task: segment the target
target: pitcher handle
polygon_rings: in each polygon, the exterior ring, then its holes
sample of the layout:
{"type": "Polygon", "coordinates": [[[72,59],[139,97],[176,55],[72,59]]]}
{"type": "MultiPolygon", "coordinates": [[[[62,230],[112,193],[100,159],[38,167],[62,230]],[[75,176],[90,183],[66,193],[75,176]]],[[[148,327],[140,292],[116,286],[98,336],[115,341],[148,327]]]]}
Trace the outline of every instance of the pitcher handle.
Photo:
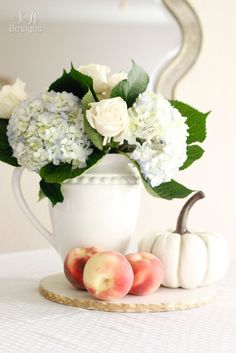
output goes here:
{"type": "Polygon", "coordinates": [[[18,205],[24,214],[28,219],[41,234],[48,240],[51,245],[55,247],[55,240],[53,234],[44,227],[35,216],[32,212],[23,195],[21,187],[21,179],[24,168],[20,167],[22,168],[17,167],[14,171],[12,177],[12,187],[15,198],[18,204],[18,205]]]}

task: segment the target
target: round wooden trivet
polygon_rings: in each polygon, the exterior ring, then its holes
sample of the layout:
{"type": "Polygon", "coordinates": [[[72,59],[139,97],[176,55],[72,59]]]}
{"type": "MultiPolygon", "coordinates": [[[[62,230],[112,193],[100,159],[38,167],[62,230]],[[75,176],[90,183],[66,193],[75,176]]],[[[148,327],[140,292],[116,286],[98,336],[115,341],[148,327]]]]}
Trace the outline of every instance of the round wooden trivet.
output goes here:
{"type": "Polygon", "coordinates": [[[213,287],[200,287],[193,290],[177,289],[173,289],[162,287],[158,289],[158,291],[151,295],[145,296],[138,296],[128,295],[118,300],[106,301],[97,300],[91,296],[85,291],[75,289],[66,279],[63,273],[59,273],[47,277],[40,281],[39,291],[42,296],[48,300],[61,304],[73,306],[80,308],[100,311],[123,312],[156,312],[180,310],[195,308],[211,303],[216,298],[216,289],[213,287]]]}

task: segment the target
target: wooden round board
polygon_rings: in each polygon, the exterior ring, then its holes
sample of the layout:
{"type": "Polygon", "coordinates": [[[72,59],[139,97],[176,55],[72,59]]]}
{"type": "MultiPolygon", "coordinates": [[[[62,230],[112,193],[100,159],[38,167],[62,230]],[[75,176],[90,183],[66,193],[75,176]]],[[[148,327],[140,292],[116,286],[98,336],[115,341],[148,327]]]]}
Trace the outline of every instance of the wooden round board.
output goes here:
{"type": "Polygon", "coordinates": [[[42,296],[47,299],[60,304],[75,306],[84,309],[104,311],[125,312],[154,312],[178,310],[182,310],[196,308],[210,303],[216,298],[216,291],[215,287],[201,287],[191,290],[179,288],[175,289],[162,287],[158,289],[158,291],[153,294],[145,296],[141,296],[127,295],[123,298],[109,301],[104,301],[94,298],[85,291],[76,289],[68,282],[63,273],[58,273],[42,279],[39,285],[39,291],[42,296]]]}
{"type": "Polygon", "coordinates": [[[100,311],[123,312],[156,312],[180,310],[195,308],[211,303],[216,298],[216,291],[215,287],[200,287],[192,290],[180,289],[173,289],[162,287],[158,289],[158,291],[151,295],[143,296],[138,296],[128,295],[118,300],[106,301],[102,301],[92,297],[85,291],[76,289],[68,282],[63,273],[59,273],[44,278],[40,283],[39,288],[40,294],[45,298],[51,301],[61,304],[73,306],[80,308],[100,311]]]}

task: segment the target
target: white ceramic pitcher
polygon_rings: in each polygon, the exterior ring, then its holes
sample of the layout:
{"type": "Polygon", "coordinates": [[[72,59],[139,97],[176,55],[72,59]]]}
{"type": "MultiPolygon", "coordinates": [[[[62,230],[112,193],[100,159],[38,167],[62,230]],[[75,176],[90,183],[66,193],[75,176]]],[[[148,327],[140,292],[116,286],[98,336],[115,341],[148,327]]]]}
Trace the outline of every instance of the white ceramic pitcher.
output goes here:
{"type": "Polygon", "coordinates": [[[105,249],[110,250],[115,250],[125,253],[128,249],[137,222],[139,210],[141,189],[139,177],[128,161],[126,157],[116,154],[108,154],[95,166],[78,178],[66,182],[62,185],[62,189],[64,197],[64,202],[60,203],[53,207],[49,206],[51,220],[53,232],[52,234],[43,226],[33,214],[25,200],[22,194],[21,185],[21,178],[24,168],[16,168],[13,174],[12,184],[15,197],[18,204],[28,219],[37,229],[56,249],[63,261],[68,251],[76,247],[100,246],[105,249]]]}

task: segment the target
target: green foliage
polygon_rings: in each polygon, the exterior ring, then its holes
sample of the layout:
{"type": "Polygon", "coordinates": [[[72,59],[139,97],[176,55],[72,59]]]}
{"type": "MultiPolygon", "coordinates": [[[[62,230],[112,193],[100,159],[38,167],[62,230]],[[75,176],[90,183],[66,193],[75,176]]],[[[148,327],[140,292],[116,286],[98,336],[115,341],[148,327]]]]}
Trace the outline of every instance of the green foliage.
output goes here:
{"type": "Polygon", "coordinates": [[[177,198],[184,198],[193,192],[193,190],[189,189],[186,187],[173,180],[169,181],[171,182],[163,183],[156,187],[152,187],[150,183],[150,181],[145,179],[142,173],[139,165],[136,161],[132,160],[128,154],[126,153],[119,153],[123,155],[124,155],[135,165],[138,170],[145,188],[152,196],[157,197],[163,198],[169,200],[171,200],[177,198]]]}
{"type": "Polygon", "coordinates": [[[90,109],[89,108],[90,103],[94,102],[94,98],[90,90],[89,90],[83,98],[82,101],[82,106],[84,117],[84,127],[86,134],[87,132],[88,137],[94,145],[96,147],[100,150],[102,151],[104,147],[103,144],[103,136],[95,129],[91,126],[86,117],[86,110],[90,109]]]}
{"type": "Polygon", "coordinates": [[[77,70],[71,64],[71,70],[67,74],[66,70],[63,71],[63,75],[58,79],[51,84],[49,88],[49,91],[61,92],[66,91],[64,92],[72,93],[81,99],[83,98],[86,93],[90,90],[95,100],[97,101],[97,98],[95,93],[93,89],[93,82],[92,78],[88,76],[83,74],[77,70]]]}
{"type": "Polygon", "coordinates": [[[101,151],[102,151],[104,147],[103,144],[103,139],[104,139],[102,135],[97,132],[97,130],[92,127],[88,121],[85,115],[84,118],[84,127],[86,134],[87,132],[88,137],[91,141],[95,147],[96,147],[101,151]]]}
{"type": "Polygon", "coordinates": [[[187,146],[187,159],[183,165],[180,169],[181,170],[183,170],[187,168],[195,161],[201,158],[204,152],[204,151],[200,146],[196,145],[189,145],[191,146],[187,146]]]}
{"type": "Polygon", "coordinates": [[[90,103],[94,103],[95,101],[94,97],[93,96],[93,95],[89,89],[88,91],[84,96],[81,103],[82,103],[82,110],[84,115],[86,112],[86,110],[90,109],[90,103]]]}
{"type": "Polygon", "coordinates": [[[210,113],[211,112],[203,113],[192,107],[184,103],[174,100],[170,101],[171,105],[177,109],[181,114],[181,115],[186,117],[186,123],[188,126],[188,132],[189,136],[187,138],[187,159],[184,164],[180,169],[181,170],[188,168],[193,163],[197,160],[201,158],[204,152],[204,150],[197,144],[192,144],[197,142],[202,143],[206,139],[207,133],[206,128],[206,124],[207,118],[210,113]]]}
{"type": "MultiPolygon", "coordinates": [[[[172,180],[169,182],[163,183],[157,187],[152,187],[152,191],[154,191],[154,196],[157,196],[165,199],[170,200],[177,198],[184,198],[191,194],[194,190],[189,189],[183,185],[179,183],[174,180],[172,180]]],[[[150,183],[146,182],[147,185],[144,185],[147,190],[150,187],[150,183]]]]}
{"type": "Polygon", "coordinates": [[[187,144],[191,144],[195,142],[202,142],[205,140],[206,136],[206,120],[210,112],[204,113],[200,112],[194,108],[184,103],[174,100],[170,102],[173,107],[175,107],[181,114],[181,115],[187,118],[186,123],[189,127],[188,131],[189,135],[187,139],[187,144]]]}
{"type": "Polygon", "coordinates": [[[76,177],[81,175],[96,164],[96,163],[100,161],[104,155],[104,153],[103,152],[98,150],[94,150],[92,154],[88,157],[87,162],[87,166],[83,168],[76,168],[74,169],[71,164],[65,163],[61,164],[57,166],[51,163],[41,168],[40,173],[41,178],[42,178],[48,183],[61,183],[66,180],[75,178],[76,177]]]}
{"type": "Polygon", "coordinates": [[[62,203],[64,199],[63,195],[61,191],[61,184],[57,183],[47,183],[43,178],[40,182],[40,199],[43,198],[43,194],[44,195],[51,201],[52,205],[53,206],[54,206],[58,203],[62,203]]]}
{"type": "Polygon", "coordinates": [[[6,119],[0,119],[0,161],[11,165],[16,167],[19,166],[19,165],[16,158],[14,157],[13,156],[13,152],[11,147],[9,144],[7,134],[7,130],[8,120],[6,119]]]}
{"type": "Polygon", "coordinates": [[[7,130],[8,120],[6,119],[0,119],[0,150],[4,150],[9,148],[9,144],[7,136],[7,130]]]}
{"type": "Polygon", "coordinates": [[[17,159],[12,156],[13,152],[11,148],[10,149],[2,151],[1,149],[0,152],[0,161],[4,162],[5,163],[15,167],[19,167],[19,165],[17,161],[17,159]]]}
{"type": "Polygon", "coordinates": [[[110,98],[119,97],[126,101],[128,108],[131,107],[137,98],[139,94],[145,91],[149,82],[149,77],[147,73],[133,61],[133,65],[130,71],[129,71],[127,79],[123,80],[116,85],[112,90],[110,96],[110,98]]]}

